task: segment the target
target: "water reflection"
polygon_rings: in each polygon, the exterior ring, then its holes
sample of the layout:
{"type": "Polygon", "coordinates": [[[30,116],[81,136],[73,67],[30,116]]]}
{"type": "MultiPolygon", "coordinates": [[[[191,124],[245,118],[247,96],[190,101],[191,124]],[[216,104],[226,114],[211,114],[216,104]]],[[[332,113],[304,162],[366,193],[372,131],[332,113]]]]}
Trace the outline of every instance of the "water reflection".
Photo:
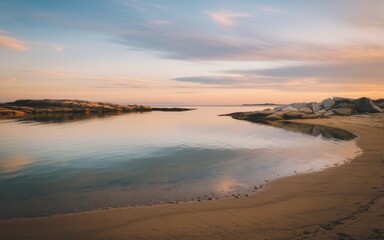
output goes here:
{"type": "Polygon", "coordinates": [[[75,121],[73,124],[22,124],[16,120],[0,122],[0,132],[4,137],[0,139],[0,219],[90,210],[107,207],[146,205],[166,202],[223,197],[229,197],[238,193],[248,193],[266,181],[303,172],[315,171],[344,162],[347,157],[352,157],[357,149],[355,141],[335,141],[335,139],[349,139],[335,130],[318,126],[286,124],[280,127],[291,131],[284,131],[279,128],[217,116],[226,112],[259,110],[254,108],[228,107],[207,107],[192,111],[180,113],[166,112],[154,112],[143,114],[126,114],[113,117],[105,117],[98,121],[79,121],[85,119],[93,119],[80,116],[65,116],[53,119],[45,116],[43,123],[75,121]],[[303,132],[308,134],[297,134],[303,132]]]}
{"type": "Polygon", "coordinates": [[[288,131],[298,132],[301,133],[314,136],[322,136],[322,137],[327,139],[346,140],[351,140],[357,137],[356,136],[356,135],[348,131],[341,129],[325,126],[321,125],[309,124],[305,123],[287,122],[275,122],[272,126],[278,127],[288,131]]]}
{"type": "Polygon", "coordinates": [[[39,114],[29,115],[23,118],[19,118],[15,121],[22,122],[35,122],[44,124],[57,123],[68,123],[87,120],[98,118],[106,118],[116,116],[123,114],[124,113],[99,113],[86,112],[82,113],[51,113],[39,114]]]}

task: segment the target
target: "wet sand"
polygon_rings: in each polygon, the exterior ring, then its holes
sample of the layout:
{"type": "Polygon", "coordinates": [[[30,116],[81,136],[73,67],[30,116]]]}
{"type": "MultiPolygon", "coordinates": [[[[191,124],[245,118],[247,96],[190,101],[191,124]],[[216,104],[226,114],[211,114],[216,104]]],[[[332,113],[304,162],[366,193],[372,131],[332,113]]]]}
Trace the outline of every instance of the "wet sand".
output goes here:
{"type": "Polygon", "coordinates": [[[319,124],[348,130],[358,136],[357,143],[364,153],[346,164],[324,170],[320,172],[289,177],[271,182],[266,190],[247,198],[229,199],[178,204],[161,205],[150,207],[113,209],[29,219],[0,221],[0,239],[384,239],[384,114],[373,114],[369,116],[333,117],[329,119],[295,120],[297,122],[319,124]]]}

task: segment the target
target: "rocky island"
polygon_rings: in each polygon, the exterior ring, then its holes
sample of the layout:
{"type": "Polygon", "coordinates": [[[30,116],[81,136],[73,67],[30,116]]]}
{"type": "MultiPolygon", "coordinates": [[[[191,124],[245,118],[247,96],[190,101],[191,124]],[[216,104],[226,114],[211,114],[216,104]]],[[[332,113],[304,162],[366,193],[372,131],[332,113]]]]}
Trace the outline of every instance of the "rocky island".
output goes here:
{"type": "Polygon", "coordinates": [[[384,108],[384,99],[372,100],[368,98],[364,97],[357,99],[355,99],[336,97],[324,99],[321,103],[313,102],[308,103],[304,102],[300,103],[294,103],[287,105],[278,106],[271,109],[265,109],[261,111],[243,112],[238,112],[221,115],[224,116],[230,116],[236,119],[245,120],[262,123],[271,124],[282,120],[305,119],[310,119],[327,118],[334,115],[347,116],[361,114],[382,113],[384,108]]]}
{"type": "Polygon", "coordinates": [[[68,114],[115,114],[135,112],[165,111],[188,111],[194,109],[186,108],[153,108],[149,106],[139,105],[123,105],[100,102],[93,102],[81,100],[73,100],[63,99],[59,100],[47,99],[42,100],[17,100],[13,102],[1,103],[0,106],[0,118],[21,118],[39,115],[68,114]]]}

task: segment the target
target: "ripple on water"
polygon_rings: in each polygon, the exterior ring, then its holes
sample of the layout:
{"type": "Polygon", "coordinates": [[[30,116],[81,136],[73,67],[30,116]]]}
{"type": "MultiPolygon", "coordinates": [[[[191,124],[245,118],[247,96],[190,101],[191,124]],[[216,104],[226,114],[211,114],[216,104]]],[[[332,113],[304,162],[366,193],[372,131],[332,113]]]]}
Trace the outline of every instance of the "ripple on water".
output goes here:
{"type": "Polygon", "coordinates": [[[108,207],[144,205],[150,205],[161,202],[180,201],[238,196],[247,194],[269,181],[280,177],[318,170],[344,162],[346,158],[353,156],[358,149],[352,135],[340,130],[311,125],[284,124],[278,128],[217,116],[218,114],[239,111],[232,107],[208,107],[184,113],[167,113],[155,112],[141,115],[137,114],[129,114],[98,119],[69,118],[71,123],[66,125],[65,117],[55,122],[45,118],[41,125],[16,121],[0,121],[0,131],[5,138],[0,139],[0,218],[21,217],[79,211],[108,207]]]}

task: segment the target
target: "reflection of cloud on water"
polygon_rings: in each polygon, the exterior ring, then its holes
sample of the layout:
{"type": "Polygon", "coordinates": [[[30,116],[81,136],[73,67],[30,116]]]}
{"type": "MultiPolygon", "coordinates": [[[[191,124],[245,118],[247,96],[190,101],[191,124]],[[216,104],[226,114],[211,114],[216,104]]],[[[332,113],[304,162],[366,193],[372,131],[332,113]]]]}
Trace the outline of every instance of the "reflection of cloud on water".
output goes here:
{"type": "Polygon", "coordinates": [[[24,155],[13,155],[15,156],[8,157],[4,159],[0,159],[0,171],[3,172],[13,172],[23,168],[31,163],[31,159],[24,155]]]}

